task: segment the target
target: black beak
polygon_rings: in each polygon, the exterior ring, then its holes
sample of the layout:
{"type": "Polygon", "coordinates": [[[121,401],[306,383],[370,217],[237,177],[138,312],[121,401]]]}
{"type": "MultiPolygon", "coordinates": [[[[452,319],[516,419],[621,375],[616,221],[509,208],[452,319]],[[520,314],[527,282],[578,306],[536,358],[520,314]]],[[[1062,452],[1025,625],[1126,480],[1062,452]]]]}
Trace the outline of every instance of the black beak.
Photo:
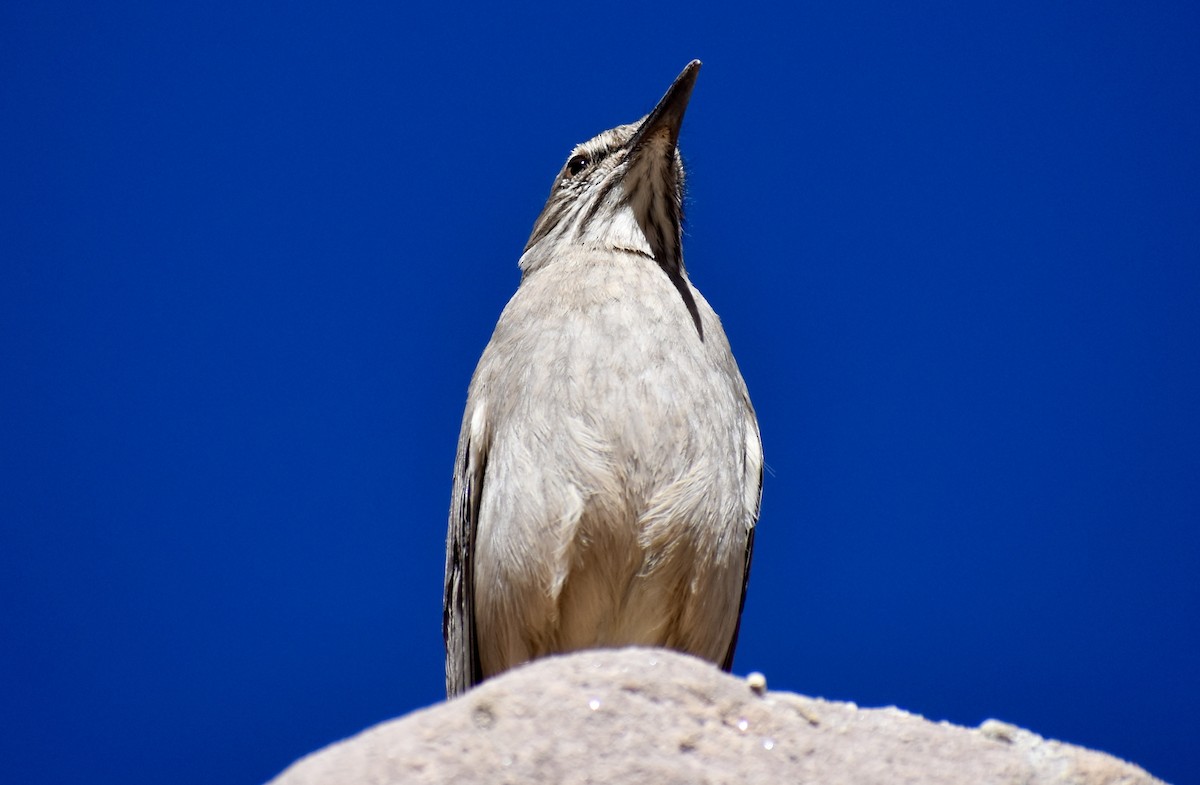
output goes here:
{"type": "Polygon", "coordinates": [[[649,139],[661,133],[667,133],[669,142],[669,149],[673,151],[677,143],[679,132],[701,64],[700,60],[693,60],[682,71],[650,114],[646,117],[629,143],[630,150],[637,150],[649,139]]]}

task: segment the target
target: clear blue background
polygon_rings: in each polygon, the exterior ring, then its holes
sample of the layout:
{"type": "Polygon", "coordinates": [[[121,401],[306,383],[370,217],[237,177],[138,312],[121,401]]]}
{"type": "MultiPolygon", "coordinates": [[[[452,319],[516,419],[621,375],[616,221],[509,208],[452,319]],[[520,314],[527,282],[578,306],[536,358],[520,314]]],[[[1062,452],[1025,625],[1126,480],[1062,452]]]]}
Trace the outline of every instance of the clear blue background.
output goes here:
{"type": "Polygon", "coordinates": [[[973,724],[992,716],[1130,759],[1174,783],[1198,781],[1200,584],[1200,13],[1194,3],[824,3],[774,13],[743,4],[485,6],[305,3],[6,3],[0,10],[0,596],[3,614],[0,764],[7,782],[260,783],[309,750],[442,698],[440,614],[444,532],[453,454],[469,374],[518,278],[516,259],[571,145],[647,111],[691,57],[705,60],[681,138],[691,177],[686,255],[693,279],[722,315],[758,410],[770,469],[736,671],[763,670],[774,687],[973,724]]]}

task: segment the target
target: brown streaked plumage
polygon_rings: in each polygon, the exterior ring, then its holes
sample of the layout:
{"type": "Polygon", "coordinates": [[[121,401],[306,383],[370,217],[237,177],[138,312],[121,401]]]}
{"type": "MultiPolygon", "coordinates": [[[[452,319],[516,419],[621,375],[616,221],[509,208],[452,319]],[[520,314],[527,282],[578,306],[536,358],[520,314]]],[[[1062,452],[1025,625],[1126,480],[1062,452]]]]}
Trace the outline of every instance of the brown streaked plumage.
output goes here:
{"type": "Polygon", "coordinates": [[[472,378],[458,447],[448,533],[444,617],[447,693],[452,696],[499,672],[547,654],[591,647],[649,645],[671,647],[731,667],[761,493],[762,447],[750,398],[717,316],[688,279],[682,256],[682,164],[676,148],[679,130],[700,64],[691,62],[651,113],[640,121],[605,132],[572,150],[520,260],[522,283],[504,310],[472,378]]]}

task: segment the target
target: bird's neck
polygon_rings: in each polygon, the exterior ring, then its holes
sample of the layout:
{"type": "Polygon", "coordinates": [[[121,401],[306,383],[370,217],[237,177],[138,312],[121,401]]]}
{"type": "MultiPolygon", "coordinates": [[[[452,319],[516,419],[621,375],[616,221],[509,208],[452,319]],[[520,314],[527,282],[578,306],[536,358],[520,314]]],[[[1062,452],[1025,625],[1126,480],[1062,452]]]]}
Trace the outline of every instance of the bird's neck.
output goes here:
{"type": "Polygon", "coordinates": [[[646,236],[632,206],[624,203],[603,216],[581,216],[578,223],[569,227],[565,232],[548,234],[529,247],[521,257],[519,265],[525,275],[529,274],[565,256],[592,253],[601,255],[631,253],[649,259],[655,259],[650,241],[646,236]]]}

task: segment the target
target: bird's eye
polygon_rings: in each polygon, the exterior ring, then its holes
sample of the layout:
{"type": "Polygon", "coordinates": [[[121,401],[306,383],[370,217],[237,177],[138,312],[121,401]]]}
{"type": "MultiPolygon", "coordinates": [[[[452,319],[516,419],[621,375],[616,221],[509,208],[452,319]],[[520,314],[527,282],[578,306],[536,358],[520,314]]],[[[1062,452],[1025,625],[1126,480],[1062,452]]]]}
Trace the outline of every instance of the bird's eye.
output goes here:
{"type": "Polygon", "coordinates": [[[589,157],[583,154],[579,154],[572,157],[567,164],[567,171],[570,176],[574,176],[587,167],[591,162],[589,157]]]}

